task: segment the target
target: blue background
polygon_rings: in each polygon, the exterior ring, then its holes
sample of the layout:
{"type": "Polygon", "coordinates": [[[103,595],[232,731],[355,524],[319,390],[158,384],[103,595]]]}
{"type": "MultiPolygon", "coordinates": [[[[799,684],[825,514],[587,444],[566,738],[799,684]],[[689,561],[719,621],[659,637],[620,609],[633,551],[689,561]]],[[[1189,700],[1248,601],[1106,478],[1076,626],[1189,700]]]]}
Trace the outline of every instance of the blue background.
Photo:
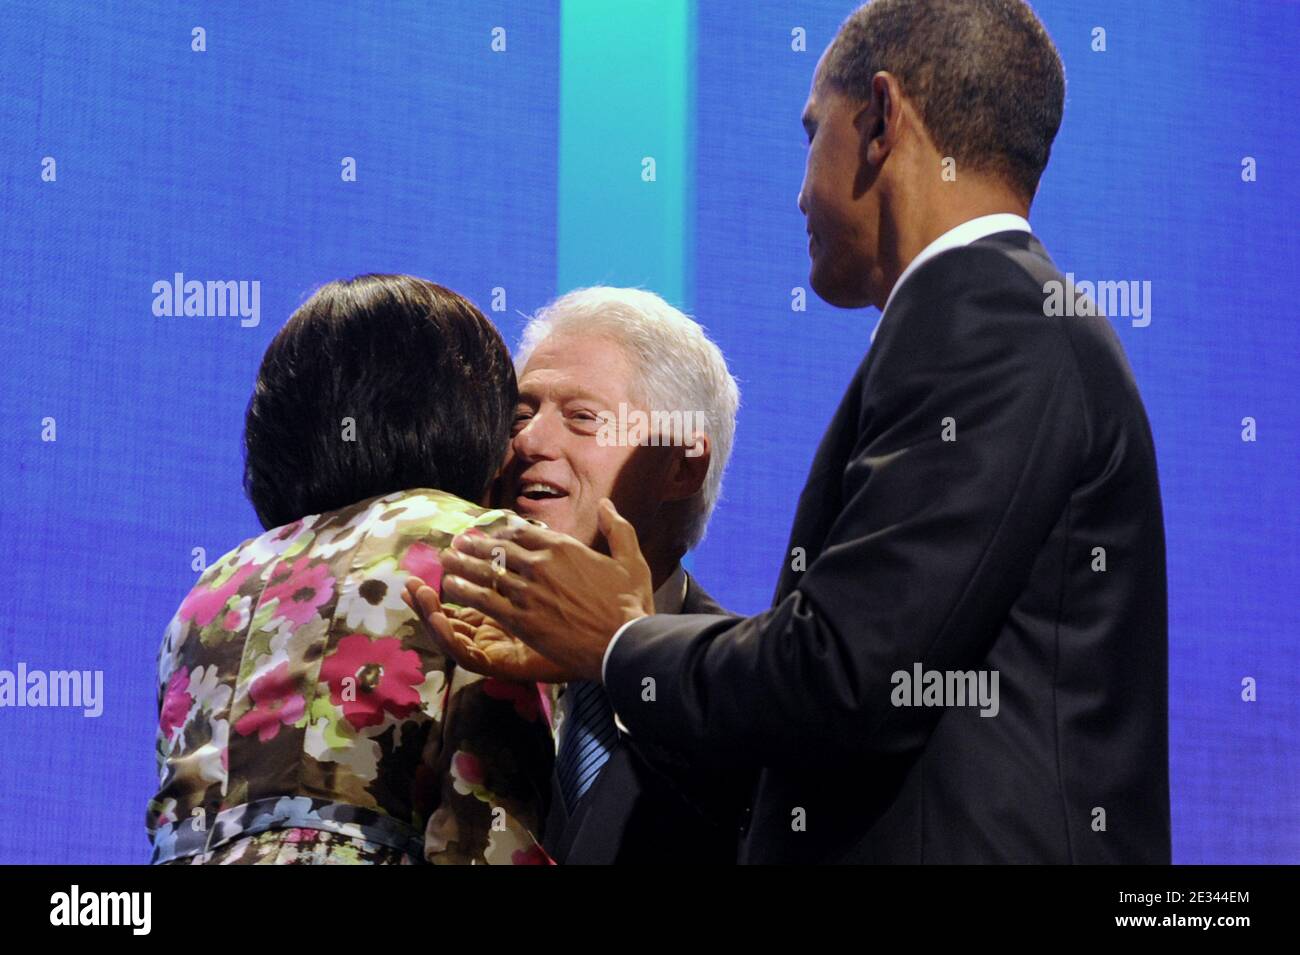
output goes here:
{"type": "MultiPolygon", "coordinates": [[[[60,709],[0,709],[0,862],[144,862],[144,809],[154,784],[155,657],[163,628],[193,581],[192,547],[214,558],[259,529],[240,488],[242,415],[260,357],[276,328],[318,283],[364,271],[406,271],[450,285],[488,309],[494,286],[506,289],[508,310],[491,314],[512,344],[527,313],[558,293],[556,224],[561,60],[559,3],[312,5],[310,15],[264,5],[135,4],[114,14],[91,4],[8,3],[1,9],[0,238],[4,373],[0,378],[0,669],[103,669],[106,705],[98,720],[60,709]],[[241,329],[238,318],[154,317],[152,283],[180,271],[188,278],[260,280],[262,325],[241,329]],[[508,53],[492,54],[490,30],[508,28],[508,53]],[[208,52],[190,52],[192,26],[207,28],[208,52]],[[340,180],[341,157],[357,158],[358,182],[340,180]],[[41,182],[42,157],[57,159],[58,181],[41,182]],[[40,440],[44,417],[57,419],[57,442],[40,440]]],[[[1169,551],[1171,769],[1175,862],[1300,862],[1300,654],[1297,650],[1296,380],[1300,139],[1294,126],[1300,9],[1288,3],[1144,4],[1042,2],[1035,4],[1066,60],[1066,116],[1031,221],[1060,266],[1082,278],[1151,281],[1152,325],[1115,320],[1147,403],[1159,451],[1169,551]],[[1241,181],[1242,157],[1258,160],[1258,182],[1241,181]],[[1258,442],[1241,441],[1242,417],[1257,419],[1258,442]],[[1240,700],[1245,676],[1259,681],[1258,702],[1240,700]],[[1090,50],[1093,27],[1106,28],[1107,52],[1090,50]]],[[[796,199],[805,159],[799,115],[817,56],[852,3],[699,3],[694,6],[691,229],[684,236],[690,285],[680,300],[711,330],[741,382],[742,408],[723,500],[692,567],[706,587],[733,610],[756,612],[770,600],[796,499],[821,432],[865,349],[878,312],[833,310],[809,294],[807,312],[791,311],[791,288],[807,285],[806,243],[796,199]],[[790,50],[790,30],[806,28],[808,52],[790,50]]]]}

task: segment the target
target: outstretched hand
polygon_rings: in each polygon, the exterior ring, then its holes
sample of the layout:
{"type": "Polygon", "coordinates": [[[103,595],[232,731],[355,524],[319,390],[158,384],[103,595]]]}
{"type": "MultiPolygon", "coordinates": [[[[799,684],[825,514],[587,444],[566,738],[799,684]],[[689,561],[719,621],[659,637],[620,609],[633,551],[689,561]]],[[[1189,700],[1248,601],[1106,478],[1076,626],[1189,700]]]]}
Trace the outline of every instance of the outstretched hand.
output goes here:
{"type": "Polygon", "coordinates": [[[472,672],[500,679],[521,682],[564,683],[576,677],[507,633],[497,621],[470,607],[444,607],[435,590],[418,577],[410,577],[401,595],[442,651],[459,666],[472,672]]]}
{"type": "MultiPolygon", "coordinates": [[[[607,557],[567,535],[529,524],[481,535],[455,537],[452,548],[439,553],[444,570],[442,585],[445,599],[470,607],[498,622],[497,627],[528,646],[534,663],[538,654],[555,662],[569,677],[601,681],[603,656],[615,632],[626,622],[654,613],[652,575],[638,545],[636,531],[608,499],[601,499],[597,522],[610,550],[607,557]]],[[[507,653],[505,647],[494,647],[495,656],[518,662],[523,651],[513,645],[507,653]]]]}

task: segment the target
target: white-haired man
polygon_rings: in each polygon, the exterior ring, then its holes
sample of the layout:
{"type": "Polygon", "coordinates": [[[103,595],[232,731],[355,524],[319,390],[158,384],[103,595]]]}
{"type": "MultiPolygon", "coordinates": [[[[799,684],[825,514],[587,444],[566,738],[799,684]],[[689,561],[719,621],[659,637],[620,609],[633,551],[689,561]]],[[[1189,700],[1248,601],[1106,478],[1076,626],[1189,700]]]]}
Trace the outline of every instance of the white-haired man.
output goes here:
{"type": "MultiPolygon", "coordinates": [[[[498,482],[501,503],[595,547],[604,543],[598,527],[598,501],[608,497],[635,527],[652,579],[657,613],[726,613],[681,566],[681,558],[702,539],[720,490],[734,435],[739,392],[720,351],[697,323],[653,293],[639,289],[596,287],[569,292],[539,311],[525,329],[518,353],[519,399],[511,444],[498,482]]],[[[717,780],[675,779],[653,766],[621,740],[604,689],[596,682],[571,683],[560,699],[553,799],[545,835],[548,851],[561,863],[734,862],[739,831],[731,812],[743,796],[717,780]]]]}

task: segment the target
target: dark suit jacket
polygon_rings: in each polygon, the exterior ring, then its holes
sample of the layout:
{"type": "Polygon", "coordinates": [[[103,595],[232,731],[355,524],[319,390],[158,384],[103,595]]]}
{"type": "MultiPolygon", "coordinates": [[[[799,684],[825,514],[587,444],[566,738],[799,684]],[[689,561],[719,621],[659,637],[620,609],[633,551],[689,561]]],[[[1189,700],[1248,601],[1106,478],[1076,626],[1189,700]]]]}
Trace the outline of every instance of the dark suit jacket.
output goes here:
{"type": "Polygon", "coordinates": [[[1006,232],[939,255],[923,264],[899,289],[817,452],[793,524],[790,549],[803,548],[807,569],[788,557],[771,609],[755,617],[652,616],[629,627],[611,652],[605,679],[612,701],[638,747],[676,765],[762,767],[741,861],[1169,863],[1170,853],[1167,751],[1167,622],[1163,525],[1152,436],[1131,371],[1107,318],[1045,316],[1043,283],[1064,278],[1029,233],[1006,232]],[[893,675],[920,663],[926,671],[997,671],[1001,710],[986,718],[974,707],[895,706],[893,675]],[[645,677],[655,679],[655,702],[640,699],[645,677]]]}
{"type": "MultiPolygon", "coordinates": [[[[544,845],[550,855],[562,864],[689,864],[708,863],[733,864],[738,856],[740,808],[747,796],[752,776],[741,784],[730,774],[717,778],[706,773],[687,773],[675,778],[673,774],[650,764],[620,738],[608,761],[571,816],[567,816],[558,784],[553,773],[551,808],[544,831],[544,845]]],[[[718,615],[728,614],[688,573],[682,613],[718,615]]]]}

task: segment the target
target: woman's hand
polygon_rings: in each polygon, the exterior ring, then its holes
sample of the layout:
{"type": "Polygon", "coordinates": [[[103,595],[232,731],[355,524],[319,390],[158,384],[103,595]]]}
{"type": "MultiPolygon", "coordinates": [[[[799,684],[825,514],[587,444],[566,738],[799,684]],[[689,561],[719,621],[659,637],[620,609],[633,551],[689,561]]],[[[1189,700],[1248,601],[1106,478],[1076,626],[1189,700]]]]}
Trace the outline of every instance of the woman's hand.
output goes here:
{"type": "Polygon", "coordinates": [[[466,607],[443,607],[435,590],[418,577],[410,577],[401,597],[417,616],[443,652],[460,666],[472,672],[499,679],[521,682],[564,683],[577,678],[506,632],[498,622],[476,610],[466,607]]]}

